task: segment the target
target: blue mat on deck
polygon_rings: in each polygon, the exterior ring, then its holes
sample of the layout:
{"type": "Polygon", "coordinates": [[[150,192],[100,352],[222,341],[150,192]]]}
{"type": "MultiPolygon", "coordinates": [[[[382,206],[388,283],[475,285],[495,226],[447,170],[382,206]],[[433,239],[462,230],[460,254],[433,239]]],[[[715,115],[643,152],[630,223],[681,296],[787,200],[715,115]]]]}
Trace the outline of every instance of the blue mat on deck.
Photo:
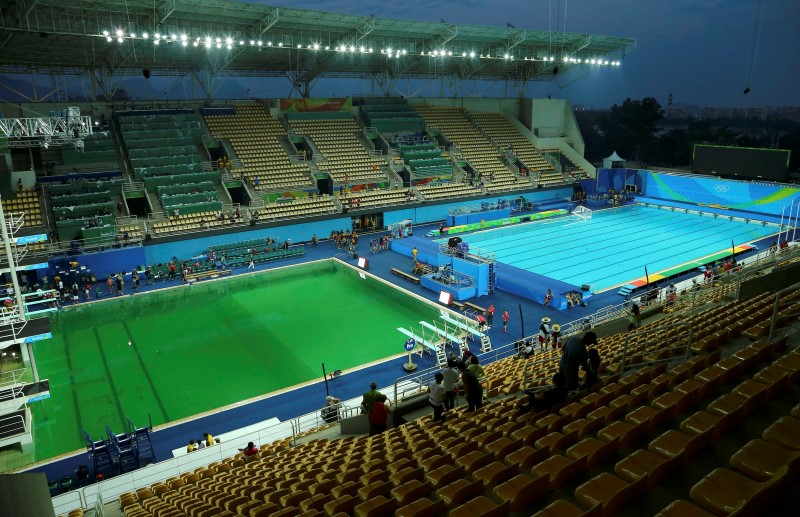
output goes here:
{"type": "Polygon", "coordinates": [[[580,291],[580,287],[502,263],[497,268],[495,280],[495,287],[505,291],[542,304],[544,303],[546,291],[550,289],[553,295],[553,299],[548,305],[561,310],[568,309],[566,294],[572,291],[580,291]]]}

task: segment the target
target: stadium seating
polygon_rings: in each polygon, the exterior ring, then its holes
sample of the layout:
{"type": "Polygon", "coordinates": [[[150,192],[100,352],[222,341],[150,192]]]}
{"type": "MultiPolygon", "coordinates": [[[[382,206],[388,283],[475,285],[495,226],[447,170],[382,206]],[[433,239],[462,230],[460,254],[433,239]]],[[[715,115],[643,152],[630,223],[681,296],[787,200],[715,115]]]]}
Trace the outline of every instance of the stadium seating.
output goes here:
{"type": "Polygon", "coordinates": [[[455,197],[461,197],[481,195],[483,190],[478,187],[473,187],[468,184],[450,183],[435,185],[425,185],[416,187],[416,191],[422,195],[427,200],[455,197]]]}
{"type": "Polygon", "coordinates": [[[357,190],[351,191],[345,194],[339,194],[339,199],[343,206],[356,209],[405,203],[413,199],[407,195],[408,190],[404,189],[376,189],[374,190],[357,190]]]}
{"type": "Polygon", "coordinates": [[[387,181],[385,174],[379,168],[386,162],[382,157],[370,155],[356,136],[361,131],[352,117],[347,119],[311,120],[291,120],[290,125],[296,131],[300,132],[311,139],[324,158],[324,162],[318,163],[318,168],[331,174],[335,182],[352,184],[363,183],[368,183],[372,180],[387,181]]]}
{"type": "Polygon", "coordinates": [[[561,152],[561,150],[557,148],[548,148],[546,149],[542,149],[542,152],[546,152],[558,157],[562,166],[562,169],[565,173],[570,175],[574,180],[588,179],[589,177],[588,173],[582,168],[575,164],[571,159],[561,152]]]}
{"type": "Polygon", "coordinates": [[[510,145],[514,154],[532,171],[553,171],[553,166],[537,151],[533,145],[524,135],[520,133],[514,125],[502,115],[497,113],[488,113],[470,112],[470,116],[487,135],[502,149],[508,149],[510,145]]]}
{"type": "Polygon", "coordinates": [[[39,192],[32,190],[19,190],[13,198],[2,198],[2,205],[3,211],[7,214],[11,213],[18,214],[24,213],[23,227],[43,226],[42,209],[39,192]]]}
{"type": "Polygon", "coordinates": [[[434,126],[449,140],[457,146],[464,156],[475,169],[482,174],[484,183],[489,191],[500,191],[530,188],[530,180],[516,177],[506,165],[501,152],[470,122],[464,108],[438,107],[422,104],[418,104],[413,107],[423,116],[428,124],[434,126]]]}
{"type": "Polygon", "coordinates": [[[204,117],[211,133],[218,137],[227,138],[231,143],[238,158],[244,165],[243,169],[235,171],[243,173],[252,185],[261,190],[270,190],[294,188],[305,189],[316,187],[306,162],[292,162],[286,150],[280,142],[279,137],[287,137],[287,132],[280,122],[269,114],[263,105],[257,104],[236,105],[236,115],[208,115],[204,117]]]}
{"type": "Polygon", "coordinates": [[[239,217],[230,218],[230,214],[224,214],[224,220],[219,217],[223,214],[218,210],[211,210],[186,214],[173,215],[169,216],[168,220],[155,222],[151,224],[151,232],[154,237],[162,236],[173,233],[180,233],[204,230],[223,227],[238,224],[246,224],[246,220],[240,213],[239,217]]]}
{"type": "Polygon", "coordinates": [[[331,197],[327,195],[322,195],[315,197],[307,197],[291,198],[285,201],[268,204],[264,208],[256,210],[251,210],[251,214],[259,220],[273,220],[287,218],[292,218],[305,217],[330,213],[338,211],[338,208],[331,197]]]}

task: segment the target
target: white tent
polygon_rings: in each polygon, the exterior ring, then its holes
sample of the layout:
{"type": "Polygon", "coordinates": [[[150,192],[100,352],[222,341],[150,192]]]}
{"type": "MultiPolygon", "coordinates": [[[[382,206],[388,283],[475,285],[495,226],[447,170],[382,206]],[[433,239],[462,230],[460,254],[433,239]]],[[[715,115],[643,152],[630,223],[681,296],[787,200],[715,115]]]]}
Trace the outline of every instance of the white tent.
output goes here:
{"type": "Polygon", "coordinates": [[[615,151],[608,157],[604,158],[603,163],[603,167],[607,169],[614,168],[625,168],[625,160],[622,158],[615,151]]]}

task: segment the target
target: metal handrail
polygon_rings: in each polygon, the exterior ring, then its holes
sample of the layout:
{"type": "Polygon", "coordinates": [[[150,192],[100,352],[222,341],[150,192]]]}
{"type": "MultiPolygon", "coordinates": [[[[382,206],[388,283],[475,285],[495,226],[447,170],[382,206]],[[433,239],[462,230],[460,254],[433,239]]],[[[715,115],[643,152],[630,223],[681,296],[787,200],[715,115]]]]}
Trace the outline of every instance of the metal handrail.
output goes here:
{"type": "MultiPolygon", "coordinates": [[[[786,294],[797,291],[800,287],[800,282],[783,289],[776,294],[772,313],[770,327],[768,337],[768,342],[772,344],[778,324],[778,315],[783,306],[781,302],[786,294]]],[[[796,299],[791,302],[796,304],[796,299]]]]}

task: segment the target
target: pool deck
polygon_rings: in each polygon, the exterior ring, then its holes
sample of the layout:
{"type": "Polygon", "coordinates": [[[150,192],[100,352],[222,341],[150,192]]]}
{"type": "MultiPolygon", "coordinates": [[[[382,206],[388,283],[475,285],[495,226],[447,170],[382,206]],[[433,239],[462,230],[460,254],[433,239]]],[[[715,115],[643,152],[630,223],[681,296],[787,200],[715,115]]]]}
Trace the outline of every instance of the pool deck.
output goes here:
{"type": "MultiPolygon", "coordinates": [[[[225,410],[211,412],[189,420],[162,426],[153,432],[153,445],[156,458],[162,460],[170,458],[172,450],[185,444],[188,439],[206,432],[218,435],[273,417],[283,421],[315,411],[323,406],[326,394],[324,382],[320,375],[319,380],[298,387],[264,395],[249,403],[239,403],[225,410]]],[[[495,292],[471,301],[483,307],[495,304],[497,320],[506,308],[510,314],[507,334],[502,333],[502,325],[496,324],[488,331],[495,348],[536,332],[542,317],[547,316],[557,323],[564,323],[589,316],[603,307],[623,303],[624,297],[611,290],[594,295],[590,300],[588,307],[575,307],[563,311],[543,306],[517,296],[496,290],[495,292]]],[[[395,358],[352,371],[347,371],[329,382],[330,393],[343,400],[359,397],[373,380],[380,386],[390,386],[405,374],[402,368],[405,358],[395,358]]],[[[369,250],[369,240],[379,234],[363,234],[356,250],[369,258],[371,274],[435,303],[439,294],[392,275],[391,267],[411,271],[411,259],[390,251],[382,251],[373,255],[369,250]]],[[[331,242],[322,240],[316,248],[306,244],[306,253],[303,257],[257,265],[255,271],[260,271],[335,257],[347,263],[355,265],[356,260],[346,255],[331,242]]],[[[55,460],[50,460],[18,469],[45,473],[50,481],[73,475],[79,465],[92,463],[83,450],[55,460]]],[[[142,286],[134,295],[141,295],[157,289],[182,287],[182,281],[176,280],[142,286]]],[[[415,235],[423,235],[438,228],[438,223],[415,226],[415,235]]],[[[415,359],[421,369],[432,367],[435,363],[431,355],[415,359]]],[[[83,301],[78,303],[110,303],[114,297],[107,297],[99,300],[83,301]]],[[[252,274],[246,267],[233,270],[233,275],[252,274]]],[[[768,245],[774,238],[763,239],[757,246],[768,245]]],[[[690,278],[697,272],[688,272],[677,279],[690,278]]],[[[398,352],[401,352],[402,338],[398,333],[398,352]]],[[[7,470],[0,460],[0,472],[7,470]]]]}

